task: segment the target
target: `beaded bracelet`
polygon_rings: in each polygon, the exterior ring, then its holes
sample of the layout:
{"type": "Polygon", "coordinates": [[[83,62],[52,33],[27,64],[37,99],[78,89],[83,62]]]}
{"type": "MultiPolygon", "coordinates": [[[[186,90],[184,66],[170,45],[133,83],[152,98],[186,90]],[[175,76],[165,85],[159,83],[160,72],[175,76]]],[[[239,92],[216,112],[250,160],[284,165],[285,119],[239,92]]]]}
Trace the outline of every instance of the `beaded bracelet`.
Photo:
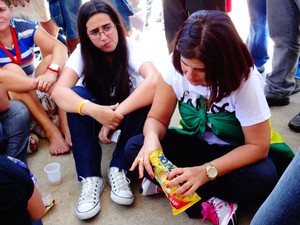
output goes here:
{"type": "Polygon", "coordinates": [[[84,115],[81,113],[81,109],[84,104],[91,101],[88,100],[84,100],[80,102],[78,106],[78,112],[80,115],[84,115]]]}

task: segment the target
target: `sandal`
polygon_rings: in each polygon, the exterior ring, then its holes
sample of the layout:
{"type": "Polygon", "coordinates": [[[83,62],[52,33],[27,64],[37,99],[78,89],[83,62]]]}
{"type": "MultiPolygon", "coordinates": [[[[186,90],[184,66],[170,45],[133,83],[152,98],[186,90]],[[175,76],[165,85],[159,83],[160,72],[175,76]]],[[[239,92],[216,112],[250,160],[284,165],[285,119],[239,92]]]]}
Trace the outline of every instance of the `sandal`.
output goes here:
{"type": "Polygon", "coordinates": [[[39,140],[38,136],[33,133],[30,133],[29,138],[27,150],[27,153],[33,153],[37,152],[38,148],[39,140]]]}

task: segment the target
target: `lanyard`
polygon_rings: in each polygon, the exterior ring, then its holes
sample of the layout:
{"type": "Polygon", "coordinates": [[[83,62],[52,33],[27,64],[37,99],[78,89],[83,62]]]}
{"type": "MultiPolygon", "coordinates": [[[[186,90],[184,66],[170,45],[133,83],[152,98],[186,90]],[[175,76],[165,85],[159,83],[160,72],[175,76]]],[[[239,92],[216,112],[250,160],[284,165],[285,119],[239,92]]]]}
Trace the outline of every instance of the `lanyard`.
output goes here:
{"type": "Polygon", "coordinates": [[[10,23],[10,31],[12,36],[13,42],[13,47],[15,48],[16,56],[13,56],[5,47],[1,41],[0,42],[0,46],[7,55],[11,59],[13,63],[18,64],[22,63],[21,62],[21,54],[20,49],[18,43],[17,37],[13,27],[10,23]]]}

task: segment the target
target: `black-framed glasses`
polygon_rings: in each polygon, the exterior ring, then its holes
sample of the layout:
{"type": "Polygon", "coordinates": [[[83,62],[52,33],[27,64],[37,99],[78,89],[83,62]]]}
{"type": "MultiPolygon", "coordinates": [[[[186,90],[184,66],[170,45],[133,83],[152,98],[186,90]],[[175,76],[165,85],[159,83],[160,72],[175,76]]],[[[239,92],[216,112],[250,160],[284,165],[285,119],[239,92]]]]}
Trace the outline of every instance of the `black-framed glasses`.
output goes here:
{"type": "Polygon", "coordinates": [[[114,24],[108,24],[104,26],[103,27],[102,31],[101,32],[99,28],[97,28],[95,29],[90,31],[89,33],[88,31],[88,36],[92,39],[97,39],[102,36],[100,35],[103,34],[107,36],[111,34],[115,31],[116,25],[114,24]]]}

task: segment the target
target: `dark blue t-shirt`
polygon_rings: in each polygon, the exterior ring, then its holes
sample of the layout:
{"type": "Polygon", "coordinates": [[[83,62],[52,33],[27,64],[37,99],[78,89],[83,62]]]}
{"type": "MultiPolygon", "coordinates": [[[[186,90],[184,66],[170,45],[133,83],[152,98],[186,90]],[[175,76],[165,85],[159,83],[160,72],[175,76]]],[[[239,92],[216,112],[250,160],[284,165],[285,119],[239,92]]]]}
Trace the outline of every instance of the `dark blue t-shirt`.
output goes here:
{"type": "Polygon", "coordinates": [[[0,223],[7,225],[31,225],[32,222],[29,214],[27,210],[28,201],[31,197],[33,193],[34,185],[32,179],[31,180],[29,169],[19,166],[9,159],[3,156],[0,156],[0,213],[0,223]]]}

